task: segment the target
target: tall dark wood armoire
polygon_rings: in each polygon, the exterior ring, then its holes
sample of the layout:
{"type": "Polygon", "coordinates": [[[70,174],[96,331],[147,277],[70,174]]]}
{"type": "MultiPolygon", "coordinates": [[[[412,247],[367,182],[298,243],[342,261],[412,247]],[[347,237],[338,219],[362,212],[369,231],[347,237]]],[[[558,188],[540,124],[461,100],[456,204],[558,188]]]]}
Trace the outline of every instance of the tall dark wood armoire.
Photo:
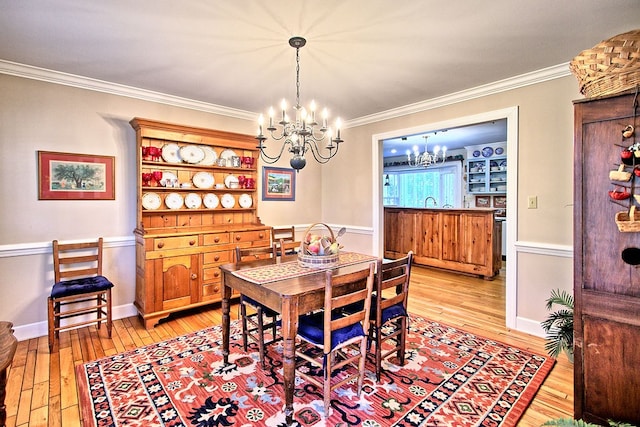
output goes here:
{"type": "MultiPolygon", "coordinates": [[[[640,424],[640,270],[639,259],[640,235],[631,224],[626,223],[631,206],[635,205],[640,213],[640,177],[632,175],[629,182],[611,181],[610,172],[618,169],[624,148],[640,141],[640,127],[631,138],[623,138],[622,131],[628,125],[640,126],[640,118],[634,118],[640,109],[634,110],[635,92],[613,96],[581,100],[574,103],[575,123],[574,196],[575,200],[574,223],[574,295],[575,299],[574,328],[575,351],[574,380],[575,417],[605,425],[608,419],[640,424]],[[613,200],[608,192],[613,191],[630,192],[630,197],[622,200],[613,200]],[[623,228],[625,232],[619,230],[618,221],[623,228]]],[[[640,164],[640,157],[628,161],[631,165],[625,166],[624,171],[633,172],[634,164],[640,164]]]]}

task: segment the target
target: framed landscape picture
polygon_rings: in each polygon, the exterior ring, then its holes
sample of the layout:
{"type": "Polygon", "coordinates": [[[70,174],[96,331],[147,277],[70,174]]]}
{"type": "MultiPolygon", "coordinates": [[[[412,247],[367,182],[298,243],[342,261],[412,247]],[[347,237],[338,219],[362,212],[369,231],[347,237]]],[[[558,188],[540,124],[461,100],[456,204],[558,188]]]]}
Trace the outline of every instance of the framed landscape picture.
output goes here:
{"type": "Polygon", "coordinates": [[[114,174],[114,156],[106,156],[38,151],[39,200],[115,200],[114,174]]]}
{"type": "Polygon", "coordinates": [[[263,167],[262,186],[262,200],[295,201],[295,173],[294,169],[271,167],[267,167],[263,167]]]}

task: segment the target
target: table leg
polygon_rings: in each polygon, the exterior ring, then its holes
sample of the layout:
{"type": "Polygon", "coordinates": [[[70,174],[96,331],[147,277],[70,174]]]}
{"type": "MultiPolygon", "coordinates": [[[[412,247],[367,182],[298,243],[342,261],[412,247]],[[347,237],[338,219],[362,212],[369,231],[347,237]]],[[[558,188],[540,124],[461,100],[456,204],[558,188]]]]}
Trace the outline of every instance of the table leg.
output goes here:
{"type": "Polygon", "coordinates": [[[226,285],[226,273],[223,272],[222,279],[222,299],[221,303],[222,313],[222,346],[223,360],[225,365],[228,365],[229,361],[229,350],[230,328],[230,300],[232,292],[232,289],[226,285]]]}
{"type": "Polygon", "coordinates": [[[292,425],[294,412],[293,407],[293,403],[295,383],[295,339],[297,334],[298,320],[298,309],[297,304],[289,299],[285,298],[282,303],[282,312],[281,314],[283,342],[283,376],[285,396],[285,413],[287,425],[292,425]]]}

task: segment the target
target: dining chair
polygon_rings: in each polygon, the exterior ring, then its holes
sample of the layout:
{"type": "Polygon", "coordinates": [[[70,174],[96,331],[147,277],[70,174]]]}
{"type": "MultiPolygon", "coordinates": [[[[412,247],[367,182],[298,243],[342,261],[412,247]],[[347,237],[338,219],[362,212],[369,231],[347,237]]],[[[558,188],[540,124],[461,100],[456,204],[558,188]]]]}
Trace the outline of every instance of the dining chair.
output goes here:
{"type": "Polygon", "coordinates": [[[102,273],[103,237],[96,240],[63,244],[53,239],[53,253],[54,283],[48,301],[48,339],[50,353],[57,349],[56,343],[60,331],[90,324],[97,324],[98,330],[105,321],[108,336],[111,337],[112,329],[112,306],[111,291],[114,285],[102,273]],[[83,316],[76,321],[65,321],[78,316],[83,316]],[[95,313],[95,318],[86,318],[93,316],[95,313]]]}
{"type": "Polygon", "coordinates": [[[284,239],[280,239],[277,246],[277,254],[281,257],[281,262],[285,262],[292,261],[297,259],[298,251],[300,247],[301,242],[297,241],[285,241],[284,239]]]}
{"type": "Polygon", "coordinates": [[[332,390],[346,383],[351,383],[357,378],[357,394],[360,395],[364,378],[371,297],[374,279],[374,264],[370,263],[369,267],[355,272],[334,276],[331,270],[326,271],[323,278],[325,290],[323,311],[300,315],[298,323],[298,336],[300,342],[296,347],[296,371],[298,375],[323,390],[325,418],[328,418],[332,390]],[[362,309],[347,315],[343,314],[342,308],[358,301],[363,302],[362,309]],[[344,376],[331,385],[331,376],[338,370],[344,371],[344,376]],[[322,379],[317,379],[316,372],[322,372],[322,379]]]}
{"type": "Polygon", "coordinates": [[[280,239],[287,241],[287,242],[291,241],[291,242],[295,241],[295,228],[296,227],[292,226],[287,227],[272,227],[271,232],[271,241],[276,244],[280,239]]]}
{"type": "MultiPolygon", "coordinates": [[[[258,345],[260,361],[263,368],[265,367],[264,357],[265,351],[265,345],[269,345],[279,339],[277,332],[278,318],[278,313],[247,296],[240,294],[240,311],[242,323],[243,349],[247,352],[249,340],[253,341],[258,345]],[[272,334],[271,339],[265,343],[264,332],[265,328],[270,329],[272,334]]],[[[271,259],[275,264],[277,257],[276,245],[274,242],[271,246],[259,247],[250,247],[246,248],[236,247],[236,262],[241,262],[259,259],[271,259]]]]}
{"type": "Polygon", "coordinates": [[[406,339],[408,324],[408,316],[407,305],[410,277],[410,271],[414,253],[410,250],[405,257],[391,261],[378,260],[376,277],[372,299],[372,312],[370,317],[371,327],[369,331],[371,343],[375,344],[375,355],[376,377],[380,381],[382,366],[382,360],[394,353],[396,353],[400,366],[404,366],[406,339]],[[393,343],[391,348],[383,349],[383,343],[393,343]]]}

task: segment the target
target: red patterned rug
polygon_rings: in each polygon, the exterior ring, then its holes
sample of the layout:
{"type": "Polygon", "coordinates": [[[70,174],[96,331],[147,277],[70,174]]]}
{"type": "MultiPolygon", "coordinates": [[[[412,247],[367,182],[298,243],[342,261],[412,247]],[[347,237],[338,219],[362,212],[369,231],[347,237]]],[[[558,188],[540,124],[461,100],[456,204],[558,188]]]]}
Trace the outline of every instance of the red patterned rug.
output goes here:
{"type": "MultiPolygon", "coordinates": [[[[376,381],[373,363],[369,359],[362,393],[358,398],[352,385],[334,391],[328,420],[323,418],[322,391],[298,378],[296,385],[294,405],[296,426],[515,426],[554,364],[552,359],[416,316],[411,316],[405,367],[400,367],[386,362],[380,383],[376,381]]],[[[223,366],[220,348],[221,330],[219,326],[76,366],[84,426],[263,426],[284,426],[281,344],[269,345],[265,370],[261,369],[256,348],[247,353],[242,352],[240,324],[232,321],[230,366],[223,366]]]]}

